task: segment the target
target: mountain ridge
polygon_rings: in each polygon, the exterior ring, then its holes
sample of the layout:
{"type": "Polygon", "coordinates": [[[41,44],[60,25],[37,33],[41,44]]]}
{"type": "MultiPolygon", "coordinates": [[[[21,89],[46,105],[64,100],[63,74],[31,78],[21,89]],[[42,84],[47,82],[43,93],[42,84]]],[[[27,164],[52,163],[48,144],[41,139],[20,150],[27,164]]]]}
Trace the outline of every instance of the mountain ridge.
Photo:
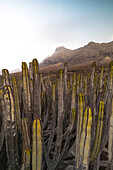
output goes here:
{"type": "Polygon", "coordinates": [[[97,64],[98,65],[102,65],[109,64],[109,62],[113,60],[113,41],[106,43],[99,43],[91,41],[86,45],[77,49],[74,50],[68,49],[62,46],[56,48],[55,52],[52,55],[46,59],[45,58],[41,64],[40,62],[40,68],[48,67],[53,65],[53,66],[60,63],[62,65],[64,63],[68,63],[69,67],[74,66],[81,65],[82,68],[82,64],[87,63],[87,64],[95,61],[97,64]]]}

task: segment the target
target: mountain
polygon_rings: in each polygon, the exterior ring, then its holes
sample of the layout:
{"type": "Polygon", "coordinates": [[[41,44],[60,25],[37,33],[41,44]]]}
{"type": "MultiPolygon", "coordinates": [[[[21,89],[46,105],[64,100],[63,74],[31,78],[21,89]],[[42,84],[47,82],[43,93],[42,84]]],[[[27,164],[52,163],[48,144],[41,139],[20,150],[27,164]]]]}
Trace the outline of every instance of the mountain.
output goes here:
{"type": "Polygon", "coordinates": [[[79,48],[75,50],[71,50],[66,48],[62,46],[61,47],[57,47],[55,51],[52,55],[53,56],[48,57],[41,63],[40,64],[40,70],[43,70],[48,68],[50,72],[51,70],[58,66],[58,69],[63,66],[63,63],[68,63],[69,68],[72,70],[75,68],[89,67],[94,60],[96,62],[98,66],[103,65],[108,65],[111,60],[112,62],[113,58],[113,40],[112,42],[106,43],[101,43],[89,42],[86,46],[79,48]]]}
{"type": "Polygon", "coordinates": [[[11,70],[10,73],[13,73],[20,72],[20,69],[13,69],[15,70],[11,70]]]}

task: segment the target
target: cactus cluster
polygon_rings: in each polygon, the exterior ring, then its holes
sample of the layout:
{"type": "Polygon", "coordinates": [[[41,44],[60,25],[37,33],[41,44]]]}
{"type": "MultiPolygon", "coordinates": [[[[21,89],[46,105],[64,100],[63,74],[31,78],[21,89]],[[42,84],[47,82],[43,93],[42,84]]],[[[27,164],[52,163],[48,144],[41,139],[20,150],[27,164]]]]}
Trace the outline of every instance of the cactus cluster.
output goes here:
{"type": "Polygon", "coordinates": [[[83,73],[79,74],[75,72],[69,75],[68,70],[67,63],[64,64],[64,69],[59,70],[59,73],[53,76],[40,74],[39,69],[39,65],[37,59],[33,59],[33,61],[29,63],[29,69],[26,62],[22,62],[22,71],[21,80],[19,80],[15,77],[9,74],[8,70],[4,69],[2,72],[2,80],[0,90],[0,170],[70,170],[68,169],[77,170],[100,170],[104,169],[109,170],[113,170],[113,62],[110,63],[108,70],[102,67],[99,72],[96,68],[96,62],[92,63],[91,69],[87,75],[83,73]]]}

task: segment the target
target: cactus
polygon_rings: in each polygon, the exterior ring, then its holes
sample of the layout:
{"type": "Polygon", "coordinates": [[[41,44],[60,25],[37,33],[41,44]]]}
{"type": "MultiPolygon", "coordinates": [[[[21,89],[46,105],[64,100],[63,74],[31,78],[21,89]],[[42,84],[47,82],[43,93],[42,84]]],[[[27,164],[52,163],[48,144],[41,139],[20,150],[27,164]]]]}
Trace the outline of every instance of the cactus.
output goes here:
{"type": "Polygon", "coordinates": [[[76,101],[75,103],[76,99],[76,89],[74,85],[73,84],[72,91],[72,100],[71,104],[72,116],[74,122],[75,120],[76,112],[75,110],[76,106],[75,105],[76,101]]]}
{"type": "Polygon", "coordinates": [[[64,66],[64,94],[65,92],[64,96],[68,95],[67,94],[67,63],[65,63],[64,66]]]}
{"type": "Polygon", "coordinates": [[[40,81],[39,70],[38,61],[35,59],[34,58],[32,62],[33,74],[33,119],[37,119],[41,118],[41,97],[40,99],[41,93],[41,86],[40,81]]]}
{"type": "Polygon", "coordinates": [[[0,170],[15,169],[29,170],[32,169],[44,170],[67,169],[72,168],[77,170],[82,169],[89,170],[94,169],[99,170],[102,166],[107,169],[113,169],[113,157],[112,153],[113,137],[113,126],[112,128],[113,110],[113,62],[110,63],[109,69],[106,67],[98,68],[96,70],[96,62],[93,63],[91,69],[87,72],[76,72],[68,74],[68,68],[66,62],[64,65],[64,70],[60,69],[59,73],[41,74],[39,72],[39,65],[37,59],[33,59],[33,61],[29,63],[29,71],[26,62],[22,62],[22,81],[20,77],[12,77],[6,69],[3,69],[2,73],[2,85],[0,88],[0,170]]]}
{"type": "Polygon", "coordinates": [[[93,103],[93,95],[94,83],[95,69],[96,63],[94,61],[92,64],[92,70],[91,77],[91,81],[90,94],[90,103],[89,104],[92,109],[93,103]]]}
{"type": "Polygon", "coordinates": [[[48,153],[49,153],[52,146],[53,138],[55,134],[56,120],[56,96],[55,92],[56,88],[54,83],[53,85],[52,92],[52,117],[51,130],[50,137],[48,143],[48,153]]]}
{"type": "Polygon", "coordinates": [[[12,77],[12,88],[14,99],[14,104],[15,110],[16,116],[15,114],[17,126],[19,132],[20,131],[21,133],[21,116],[20,109],[19,98],[18,94],[17,85],[16,78],[14,77],[12,77]]]}
{"type": "Polygon", "coordinates": [[[84,79],[84,96],[86,107],[88,104],[88,82],[87,75],[84,79]]]}
{"type": "Polygon", "coordinates": [[[102,134],[103,124],[104,108],[104,102],[102,101],[100,101],[99,106],[98,118],[97,122],[97,126],[96,131],[95,140],[93,148],[91,152],[90,159],[90,163],[94,162],[94,161],[96,158],[99,152],[100,147],[101,143],[102,134]]]}
{"type": "MultiPolygon", "coordinates": [[[[5,138],[5,135],[4,135],[4,125],[3,125],[3,102],[5,102],[3,101],[3,90],[0,90],[0,156],[2,152],[3,146],[4,146],[4,138],[5,138]]],[[[3,155],[3,154],[2,154],[3,155]]],[[[1,157],[1,156],[0,157],[1,157]]]]}
{"type": "Polygon", "coordinates": [[[58,92],[58,126],[57,124],[58,127],[57,136],[56,151],[58,154],[57,156],[60,154],[61,150],[62,134],[63,128],[63,117],[64,119],[63,110],[64,109],[63,102],[63,70],[60,70],[59,77],[58,92]]]}
{"type": "Polygon", "coordinates": [[[4,101],[3,106],[3,112],[4,128],[6,144],[7,157],[8,159],[9,168],[13,170],[15,169],[19,169],[19,161],[18,154],[17,137],[17,129],[15,120],[15,116],[14,101],[11,88],[8,86],[6,86],[4,87],[3,96],[4,101]]]}
{"type": "Polygon", "coordinates": [[[2,72],[2,82],[3,86],[8,86],[10,84],[9,79],[9,71],[7,69],[3,69],[2,72]]]}
{"type": "Polygon", "coordinates": [[[24,168],[27,170],[31,169],[30,168],[30,138],[29,133],[28,122],[27,118],[22,118],[22,132],[23,146],[23,160],[24,168]]]}
{"type": "MultiPolygon", "coordinates": [[[[108,169],[112,169],[113,167],[112,161],[113,157],[112,153],[112,149],[113,145],[112,147],[113,143],[113,124],[112,126],[113,122],[113,65],[111,65],[110,70],[110,89],[109,90],[111,91],[108,91],[112,93],[111,104],[110,102],[111,106],[109,110],[110,112],[109,126],[109,130],[108,141],[108,159],[110,164],[110,168],[108,169]]],[[[110,96],[111,98],[111,95],[110,96]]]]}
{"type": "Polygon", "coordinates": [[[28,119],[30,126],[32,122],[31,108],[30,93],[29,81],[28,74],[28,70],[27,65],[24,61],[22,64],[22,72],[23,86],[23,102],[24,110],[23,117],[26,117],[28,119]]]}
{"type": "Polygon", "coordinates": [[[74,73],[73,78],[73,85],[76,86],[76,73],[74,73]]]}
{"type": "Polygon", "coordinates": [[[32,170],[41,170],[42,153],[42,149],[41,134],[41,128],[40,121],[41,120],[37,119],[33,121],[33,130],[32,145],[32,170]]]}
{"type": "MultiPolygon", "coordinates": [[[[109,132],[108,141],[108,159],[111,164],[113,157],[112,151],[113,143],[113,141],[112,143],[113,139],[113,97],[112,99],[112,112],[110,118],[109,132]]],[[[112,166],[111,169],[113,168],[112,166]]]]}
{"type": "Polygon", "coordinates": [[[90,150],[91,134],[92,118],[92,113],[90,108],[86,108],[84,114],[83,122],[83,126],[81,135],[80,144],[80,159],[79,168],[82,167],[83,169],[87,169],[88,170],[89,166],[89,158],[90,150]]]}
{"type": "Polygon", "coordinates": [[[89,168],[89,161],[90,149],[91,137],[91,133],[92,119],[92,113],[90,108],[88,108],[88,113],[89,111],[88,117],[87,124],[86,135],[87,133],[86,137],[85,142],[84,146],[85,144],[84,149],[83,162],[83,166],[82,164],[83,168],[84,169],[88,170],[89,168]]]}
{"type": "Polygon", "coordinates": [[[78,96],[78,113],[77,117],[78,115],[77,120],[77,125],[76,140],[76,157],[75,155],[76,163],[76,169],[80,168],[79,167],[80,152],[80,146],[79,148],[80,144],[81,132],[82,128],[83,114],[84,107],[83,103],[84,101],[83,100],[83,96],[85,95],[81,94],[78,96]]]}
{"type": "Polygon", "coordinates": [[[77,80],[77,95],[79,95],[80,91],[80,75],[78,75],[77,80]]]}

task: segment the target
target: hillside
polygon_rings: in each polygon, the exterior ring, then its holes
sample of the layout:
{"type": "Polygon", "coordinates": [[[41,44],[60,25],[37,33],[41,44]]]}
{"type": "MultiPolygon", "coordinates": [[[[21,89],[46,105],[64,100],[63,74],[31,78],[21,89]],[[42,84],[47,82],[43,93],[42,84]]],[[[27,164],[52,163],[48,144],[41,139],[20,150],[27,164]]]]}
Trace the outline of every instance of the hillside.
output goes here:
{"type": "Polygon", "coordinates": [[[112,42],[106,43],[101,43],[89,42],[86,46],[79,48],[75,50],[66,49],[66,48],[62,46],[57,48],[56,48],[55,52],[51,56],[47,58],[41,63],[40,64],[40,69],[43,70],[47,69],[47,68],[52,71],[52,69],[57,69],[57,64],[59,69],[60,66],[62,67],[63,63],[68,63],[69,69],[71,70],[84,67],[89,67],[94,60],[97,64],[97,66],[106,65],[108,65],[111,60],[112,62],[113,58],[113,40],[112,42]]]}

